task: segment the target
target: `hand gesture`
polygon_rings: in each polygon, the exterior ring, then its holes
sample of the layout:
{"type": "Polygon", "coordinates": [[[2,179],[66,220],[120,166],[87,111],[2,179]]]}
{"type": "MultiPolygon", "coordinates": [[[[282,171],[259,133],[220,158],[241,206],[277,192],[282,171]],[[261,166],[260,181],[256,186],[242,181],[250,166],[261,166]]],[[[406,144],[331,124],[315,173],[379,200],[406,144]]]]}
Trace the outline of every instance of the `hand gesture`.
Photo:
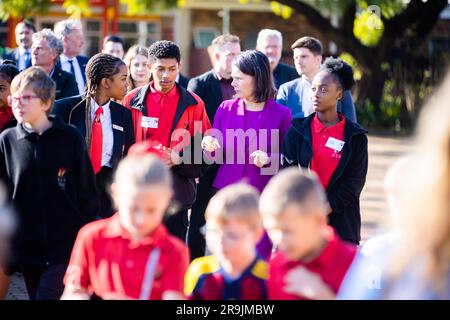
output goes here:
{"type": "Polygon", "coordinates": [[[324,283],[320,275],[310,271],[302,266],[300,266],[293,269],[286,275],[284,279],[286,284],[284,288],[286,292],[310,299],[321,300],[325,300],[334,299],[335,295],[332,289],[328,285],[324,283]]]}
{"type": "Polygon", "coordinates": [[[213,152],[219,149],[220,149],[220,145],[217,139],[211,136],[205,136],[202,141],[201,145],[202,149],[208,152],[213,152]]]}
{"type": "Polygon", "coordinates": [[[253,157],[253,164],[260,168],[264,167],[269,161],[269,158],[267,153],[263,151],[259,150],[257,150],[250,155],[250,157],[253,157]]]}

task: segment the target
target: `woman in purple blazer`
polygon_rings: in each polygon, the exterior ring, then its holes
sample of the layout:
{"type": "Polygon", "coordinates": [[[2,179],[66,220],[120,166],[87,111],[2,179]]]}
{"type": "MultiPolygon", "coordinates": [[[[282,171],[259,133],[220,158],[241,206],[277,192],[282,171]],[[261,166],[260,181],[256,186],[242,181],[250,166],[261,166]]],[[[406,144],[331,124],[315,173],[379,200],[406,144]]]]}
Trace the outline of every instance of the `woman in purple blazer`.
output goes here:
{"type": "Polygon", "coordinates": [[[213,185],[216,189],[220,189],[231,184],[239,182],[245,182],[262,191],[272,176],[277,173],[280,166],[280,156],[283,139],[291,125],[291,114],[290,110],[274,101],[275,89],[268,59],[262,52],[250,50],[240,54],[233,63],[232,70],[232,85],[235,90],[237,98],[222,102],[216,113],[213,124],[212,135],[204,138],[202,142],[202,146],[220,166],[213,185]]]}
{"type": "Polygon", "coordinates": [[[218,109],[213,122],[213,136],[205,137],[202,144],[205,151],[214,152],[210,155],[221,165],[213,185],[216,189],[220,189],[228,185],[239,182],[245,182],[255,187],[261,192],[269,180],[279,170],[282,141],[291,125],[291,115],[290,110],[274,101],[275,90],[267,56],[253,49],[240,54],[233,63],[232,72],[233,79],[232,84],[235,90],[237,99],[223,101],[218,109]]]}

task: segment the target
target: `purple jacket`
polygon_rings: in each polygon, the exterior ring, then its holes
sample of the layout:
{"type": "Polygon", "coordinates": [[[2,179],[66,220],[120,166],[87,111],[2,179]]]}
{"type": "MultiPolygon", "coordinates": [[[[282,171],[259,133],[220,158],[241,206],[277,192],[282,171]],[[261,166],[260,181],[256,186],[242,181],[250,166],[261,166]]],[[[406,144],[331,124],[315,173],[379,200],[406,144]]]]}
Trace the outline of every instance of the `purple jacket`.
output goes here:
{"type": "Polygon", "coordinates": [[[280,165],[280,156],[283,139],[291,125],[291,113],[289,109],[277,103],[272,99],[267,101],[263,110],[255,123],[246,123],[246,113],[244,101],[239,98],[222,102],[217,111],[214,119],[213,128],[221,132],[221,136],[215,135],[221,145],[221,149],[217,150],[214,155],[216,158],[222,154],[223,156],[223,164],[221,164],[213,186],[218,189],[237,182],[243,181],[255,187],[261,192],[274,174],[278,172],[280,165]],[[254,165],[249,155],[257,150],[261,150],[265,152],[270,156],[270,162],[264,168],[260,168],[254,165]]]}

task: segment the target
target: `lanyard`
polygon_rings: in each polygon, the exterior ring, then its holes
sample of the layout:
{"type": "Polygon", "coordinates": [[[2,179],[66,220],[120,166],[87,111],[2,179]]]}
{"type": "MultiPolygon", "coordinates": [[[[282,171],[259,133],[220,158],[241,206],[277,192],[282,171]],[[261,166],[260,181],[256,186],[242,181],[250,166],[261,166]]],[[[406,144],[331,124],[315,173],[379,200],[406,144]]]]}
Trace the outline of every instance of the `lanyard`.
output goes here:
{"type": "Polygon", "coordinates": [[[150,299],[154,278],[156,271],[156,269],[160,255],[160,250],[159,248],[155,248],[149,255],[149,257],[147,261],[144,277],[141,288],[141,292],[139,298],[141,300],[146,300],[150,299]]]}

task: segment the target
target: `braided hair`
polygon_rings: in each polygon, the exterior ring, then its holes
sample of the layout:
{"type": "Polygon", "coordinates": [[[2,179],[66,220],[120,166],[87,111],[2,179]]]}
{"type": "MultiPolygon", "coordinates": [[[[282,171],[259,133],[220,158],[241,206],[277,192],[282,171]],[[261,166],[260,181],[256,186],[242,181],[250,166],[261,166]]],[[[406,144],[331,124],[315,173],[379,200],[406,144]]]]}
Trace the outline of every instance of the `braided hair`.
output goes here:
{"type": "Polygon", "coordinates": [[[86,105],[85,109],[86,133],[86,144],[90,149],[92,125],[93,118],[91,120],[91,99],[94,99],[95,95],[98,91],[100,86],[101,80],[105,78],[110,78],[119,73],[121,66],[125,66],[125,64],[121,59],[109,54],[100,53],[93,56],[88,62],[86,66],[86,105]]]}

